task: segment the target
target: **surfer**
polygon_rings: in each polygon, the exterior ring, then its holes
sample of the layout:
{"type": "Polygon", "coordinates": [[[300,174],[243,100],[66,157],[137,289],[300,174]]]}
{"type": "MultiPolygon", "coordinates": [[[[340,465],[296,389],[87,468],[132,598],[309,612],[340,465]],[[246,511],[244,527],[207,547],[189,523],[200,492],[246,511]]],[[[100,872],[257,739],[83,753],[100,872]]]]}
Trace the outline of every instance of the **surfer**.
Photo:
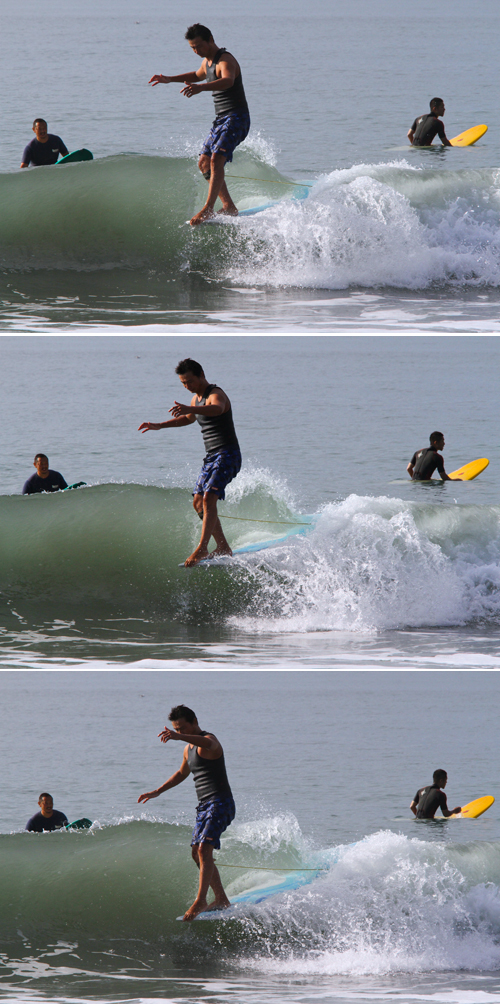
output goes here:
{"type": "Polygon", "coordinates": [[[438,118],[445,113],[445,105],[441,98],[436,97],[430,100],[430,112],[416,118],[407,134],[410,143],[415,146],[430,146],[437,133],[443,145],[448,146],[452,145],[446,136],[443,122],[438,118]]]}
{"type": "Polygon", "coordinates": [[[214,208],[217,198],[221,200],[223,208],[220,212],[227,215],[237,215],[238,211],[228,191],[224,175],[225,164],[232,161],[234,149],[246,138],[250,127],[249,112],[242,81],[240,66],[234,57],[225,49],[217,46],[210,31],[206,26],[196,23],[188,28],[185,35],[193,52],[203,60],[199,70],[173,76],[156,74],[148,81],[154,86],[160,83],[182,82],[185,86],[179,92],[189,98],[205,91],[212,92],[216,116],[199,158],[198,167],[209,184],[208,195],[205,205],[190,221],[191,225],[196,225],[214,216],[214,208]]]}
{"type": "Polygon", "coordinates": [[[22,491],[22,495],[30,495],[45,492],[53,492],[64,489],[68,487],[66,481],[59,472],[50,470],[48,457],[41,453],[37,453],[33,462],[37,472],[25,481],[22,491]]]}
{"type": "Polygon", "coordinates": [[[192,856],[199,870],[199,886],[196,898],[183,917],[183,921],[192,921],[201,912],[224,909],[230,907],[230,902],[223,888],[219,873],[213,859],[213,851],[220,848],[220,837],[234,819],[235,807],[226,772],[223,750],[215,735],[200,729],[195,713],[183,704],[171,709],[169,717],[173,729],[167,727],[158,735],[162,742],[177,740],[187,743],[180,768],[162,785],[153,791],[141,794],[137,802],[143,803],[180,784],[192,773],[199,802],[196,812],[196,821],[191,840],[192,856]],[[208,905],[206,898],[210,886],[214,894],[214,901],[208,905]]]}
{"type": "Polygon", "coordinates": [[[412,479],[418,481],[426,481],[431,479],[433,473],[437,468],[440,478],[444,481],[461,481],[461,478],[451,478],[445,473],[443,456],[437,451],[444,449],[445,444],[444,435],[438,431],[433,431],[430,436],[430,447],[423,448],[415,452],[411,460],[407,466],[407,471],[412,479]]]}
{"type": "Polygon", "coordinates": [[[56,163],[60,154],[65,157],[68,153],[68,150],[60,137],[48,133],[47,128],[47,123],[43,118],[38,118],[34,120],[32,129],[35,134],[35,138],[28,143],[24,150],[20,167],[25,168],[29,167],[30,163],[36,166],[50,165],[56,163]]]}
{"type": "Polygon", "coordinates": [[[68,824],[68,819],[64,813],[53,808],[53,798],[48,792],[42,792],[39,797],[38,804],[41,810],[31,817],[25,828],[27,831],[34,832],[53,831],[59,829],[68,824]]]}
{"type": "Polygon", "coordinates": [[[198,420],[207,452],[193,492],[193,505],[203,525],[199,544],[185,562],[185,566],[191,566],[203,559],[223,555],[232,555],[232,551],[223,533],[217,511],[217,501],[225,499],[225,487],[237,475],[241,467],[241,454],[233,423],[231,404],[225,392],[215,384],[209,384],[200,363],[188,358],[181,361],[175,369],[183,386],[194,395],[190,405],[184,405],[176,401],[169,410],[173,418],[161,423],[143,422],[138,431],[142,432],[189,425],[198,420]],[[217,547],[209,555],[208,544],[213,535],[217,547]]]}
{"type": "Polygon", "coordinates": [[[419,789],[410,805],[411,810],[417,819],[434,819],[434,815],[438,808],[441,808],[443,816],[448,817],[456,813],[461,813],[461,808],[459,805],[450,811],[447,806],[447,797],[443,790],[447,783],[447,771],[440,769],[436,769],[433,774],[433,783],[419,789]]]}

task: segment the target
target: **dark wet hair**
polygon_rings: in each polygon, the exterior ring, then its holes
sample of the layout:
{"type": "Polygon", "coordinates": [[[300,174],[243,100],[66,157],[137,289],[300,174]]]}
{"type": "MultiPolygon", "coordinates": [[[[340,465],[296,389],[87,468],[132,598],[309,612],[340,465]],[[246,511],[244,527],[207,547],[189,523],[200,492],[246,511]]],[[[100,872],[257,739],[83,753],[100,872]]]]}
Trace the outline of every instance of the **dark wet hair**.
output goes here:
{"type": "Polygon", "coordinates": [[[433,774],[433,783],[439,784],[447,780],[447,772],[442,769],[436,769],[433,774]]]}
{"type": "Polygon", "coordinates": [[[35,456],[34,461],[35,465],[38,459],[43,459],[47,460],[48,463],[49,461],[49,459],[45,454],[41,453],[37,453],[35,456]]]}
{"type": "Polygon", "coordinates": [[[197,362],[189,358],[180,361],[175,370],[177,375],[184,375],[190,371],[196,378],[202,376],[204,371],[201,365],[197,362]]]}
{"type": "Polygon", "coordinates": [[[37,117],[33,122],[33,129],[37,123],[43,123],[47,128],[47,124],[46,120],[40,117],[37,117]]]}
{"type": "Polygon", "coordinates": [[[431,444],[440,439],[444,438],[443,433],[438,431],[433,431],[430,435],[429,439],[431,444]]]}
{"type": "Polygon", "coordinates": [[[172,708],[169,715],[169,722],[178,721],[183,719],[192,724],[196,719],[196,715],[193,710],[183,705],[179,705],[172,708]]]}
{"type": "Polygon", "coordinates": [[[437,106],[444,103],[442,98],[437,97],[433,97],[430,102],[430,106],[431,110],[437,106]]]}
{"type": "Polygon", "coordinates": [[[53,802],[53,797],[47,792],[42,792],[39,797],[38,801],[39,801],[43,798],[51,798],[53,802]]]}
{"type": "Polygon", "coordinates": [[[213,40],[212,32],[204,25],[197,23],[189,27],[188,28],[185,34],[185,39],[189,41],[199,38],[206,42],[213,40]]]}

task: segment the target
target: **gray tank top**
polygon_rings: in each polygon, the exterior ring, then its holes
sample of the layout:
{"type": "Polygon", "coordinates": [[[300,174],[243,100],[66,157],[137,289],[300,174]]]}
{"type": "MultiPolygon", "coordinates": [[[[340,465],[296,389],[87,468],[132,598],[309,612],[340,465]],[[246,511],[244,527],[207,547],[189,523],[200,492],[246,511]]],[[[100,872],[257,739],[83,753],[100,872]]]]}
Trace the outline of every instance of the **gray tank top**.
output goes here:
{"type": "Polygon", "coordinates": [[[188,764],[193,777],[197,796],[200,802],[216,797],[222,798],[232,796],[225,767],[224,754],[214,761],[199,756],[196,745],[188,749],[188,764]]]}
{"type": "MultiPolygon", "coordinates": [[[[248,111],[248,107],[242,81],[241,71],[231,87],[222,91],[214,91],[213,95],[216,117],[225,115],[232,111],[248,111]]],[[[216,72],[216,67],[223,53],[227,51],[225,48],[220,48],[215,55],[212,64],[206,66],[206,77],[207,81],[212,82],[217,79],[216,72]]]]}
{"type": "MultiPolygon", "coordinates": [[[[226,447],[239,447],[238,441],[235,431],[231,407],[224,414],[217,416],[210,416],[196,415],[196,419],[200,425],[207,454],[211,453],[226,447]]],[[[218,385],[208,385],[202,398],[199,403],[202,405],[206,404],[207,397],[218,385]]]]}

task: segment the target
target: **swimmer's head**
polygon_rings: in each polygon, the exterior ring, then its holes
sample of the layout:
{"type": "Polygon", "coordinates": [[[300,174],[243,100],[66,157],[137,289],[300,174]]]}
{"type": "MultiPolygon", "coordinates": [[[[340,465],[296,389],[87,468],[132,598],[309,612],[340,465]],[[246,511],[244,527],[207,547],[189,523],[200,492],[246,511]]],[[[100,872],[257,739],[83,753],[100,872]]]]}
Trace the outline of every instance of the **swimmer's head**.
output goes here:
{"type": "Polygon", "coordinates": [[[46,477],[49,469],[49,459],[45,454],[41,453],[36,453],[34,460],[34,465],[36,468],[37,472],[40,477],[46,477]]]}
{"type": "Polygon", "coordinates": [[[46,140],[48,129],[47,122],[42,118],[36,118],[33,123],[33,127],[32,128],[35,133],[37,139],[42,142],[46,140]]]}

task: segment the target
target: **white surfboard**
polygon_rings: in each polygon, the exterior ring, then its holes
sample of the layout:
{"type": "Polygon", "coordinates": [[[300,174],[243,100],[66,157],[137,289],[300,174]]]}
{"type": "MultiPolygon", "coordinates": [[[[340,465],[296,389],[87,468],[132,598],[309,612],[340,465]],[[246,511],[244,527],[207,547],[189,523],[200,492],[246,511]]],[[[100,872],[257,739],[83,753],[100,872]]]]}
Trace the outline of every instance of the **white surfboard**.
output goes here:
{"type": "Polygon", "coordinates": [[[301,535],[309,531],[314,525],[314,516],[300,516],[300,523],[294,524],[284,535],[266,540],[248,544],[234,549],[232,555],[225,555],[203,559],[192,566],[185,566],[184,563],[179,563],[179,567],[198,568],[196,567],[224,566],[230,563],[236,558],[243,555],[250,554],[273,548],[285,542],[293,537],[301,535]]]}
{"type": "MultiPolygon", "coordinates": [[[[326,871],[327,867],[319,867],[315,869],[309,868],[290,872],[281,880],[277,882],[275,880],[267,885],[252,888],[231,898],[231,906],[226,910],[208,911],[198,914],[195,920],[207,920],[236,919],[242,912],[245,906],[258,904],[275,896],[296,890],[305,885],[312,883],[318,876],[326,871]]],[[[182,921],[182,915],[175,919],[182,921]]]]}

